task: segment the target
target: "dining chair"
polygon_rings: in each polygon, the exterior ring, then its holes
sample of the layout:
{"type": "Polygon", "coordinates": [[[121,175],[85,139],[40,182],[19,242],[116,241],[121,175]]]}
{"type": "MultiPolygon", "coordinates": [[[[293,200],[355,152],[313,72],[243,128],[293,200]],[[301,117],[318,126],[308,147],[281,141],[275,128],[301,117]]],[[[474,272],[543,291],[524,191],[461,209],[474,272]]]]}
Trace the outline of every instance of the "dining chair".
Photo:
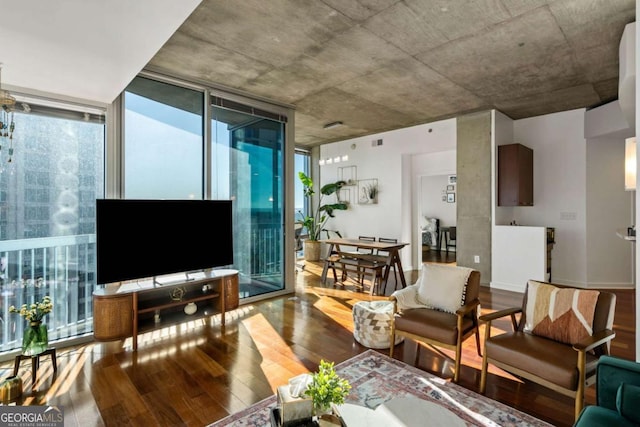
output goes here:
{"type": "MultiPolygon", "coordinates": [[[[364,236],[360,236],[359,235],[358,240],[370,242],[375,242],[376,240],[376,238],[374,237],[364,236]]],[[[358,251],[361,253],[373,254],[375,250],[371,249],[362,249],[358,248],[358,251]]]]}
{"type": "MultiPolygon", "coordinates": [[[[328,256],[326,262],[330,263],[328,268],[332,270],[333,275],[334,279],[334,287],[338,282],[336,269],[341,257],[337,251],[333,250],[328,256]]],[[[324,229],[323,231],[326,233],[327,239],[338,238],[343,238],[340,232],[336,230],[332,230],[324,229]]],[[[346,273],[343,268],[341,276],[341,282],[344,282],[346,279],[346,273]]]]}
{"type": "MultiPolygon", "coordinates": [[[[358,240],[369,242],[375,242],[376,238],[375,237],[367,236],[360,236],[359,235],[358,240]]],[[[358,247],[357,252],[365,254],[374,254],[374,250],[372,249],[365,249],[359,248],[358,247]]],[[[364,271],[360,272],[358,272],[358,282],[362,285],[364,286],[364,271]]],[[[374,286],[373,282],[371,286],[374,286]]]]}
{"type": "Polygon", "coordinates": [[[307,235],[303,235],[302,232],[304,228],[302,223],[296,222],[294,228],[295,246],[294,250],[295,258],[295,268],[296,273],[305,269],[305,265],[303,257],[299,256],[303,249],[303,240],[309,237],[307,235]]]}
{"type": "MultiPolygon", "coordinates": [[[[390,238],[386,238],[380,237],[379,239],[378,237],[378,242],[383,243],[394,243],[394,244],[398,243],[398,239],[390,238]]],[[[393,269],[394,276],[395,282],[395,286],[394,290],[397,290],[398,280],[396,267],[394,262],[391,266],[393,269]]],[[[388,256],[389,256],[389,251],[388,251],[381,249],[377,250],[377,255],[388,256]]],[[[386,282],[385,285],[383,292],[386,294],[386,282]]],[[[386,274],[388,278],[388,275],[385,271],[385,276],[386,274]]],[[[390,267],[387,267],[387,269],[390,268],[390,267]]]]}
{"type": "MultiPolygon", "coordinates": [[[[349,253],[353,253],[355,259],[358,254],[362,254],[371,255],[374,253],[374,249],[368,249],[356,248],[356,251],[347,252],[343,252],[343,255],[348,257],[349,253]]],[[[360,286],[364,287],[364,277],[365,275],[363,270],[357,268],[357,282],[360,286]]],[[[377,238],[368,236],[362,236],[362,235],[358,237],[358,240],[369,242],[375,242],[377,238]]],[[[346,270],[343,270],[343,281],[347,280],[346,270]]]]}
{"type": "Polygon", "coordinates": [[[450,226],[452,227],[449,227],[448,235],[445,242],[446,250],[446,254],[447,252],[448,254],[450,246],[452,248],[456,248],[456,242],[457,238],[456,233],[456,227],[454,226],[450,226]]]}

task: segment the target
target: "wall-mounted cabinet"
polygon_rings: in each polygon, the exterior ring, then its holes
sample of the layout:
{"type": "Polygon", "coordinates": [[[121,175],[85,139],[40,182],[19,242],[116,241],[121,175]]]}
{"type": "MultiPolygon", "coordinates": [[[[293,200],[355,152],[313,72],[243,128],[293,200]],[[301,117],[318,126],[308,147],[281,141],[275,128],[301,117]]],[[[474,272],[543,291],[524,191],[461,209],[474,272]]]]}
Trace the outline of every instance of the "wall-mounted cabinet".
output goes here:
{"type": "Polygon", "coordinates": [[[510,144],[498,146],[498,206],[533,206],[533,150],[521,144],[510,144]]]}

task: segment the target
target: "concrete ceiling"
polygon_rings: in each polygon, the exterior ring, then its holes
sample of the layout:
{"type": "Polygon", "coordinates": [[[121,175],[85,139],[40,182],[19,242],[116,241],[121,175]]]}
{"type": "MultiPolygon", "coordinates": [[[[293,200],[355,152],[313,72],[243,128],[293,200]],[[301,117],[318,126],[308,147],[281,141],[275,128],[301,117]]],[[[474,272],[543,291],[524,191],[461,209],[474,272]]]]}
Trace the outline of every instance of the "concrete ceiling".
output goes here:
{"type": "Polygon", "coordinates": [[[238,1],[204,0],[149,62],[149,69],[230,87],[295,106],[296,144],[311,146],[442,119],[482,109],[495,108],[516,119],[583,107],[592,107],[617,98],[618,82],[618,48],[624,25],[635,20],[635,0],[378,0],[248,0],[238,1]],[[323,125],[340,120],[345,125],[325,131],[323,125]]]}

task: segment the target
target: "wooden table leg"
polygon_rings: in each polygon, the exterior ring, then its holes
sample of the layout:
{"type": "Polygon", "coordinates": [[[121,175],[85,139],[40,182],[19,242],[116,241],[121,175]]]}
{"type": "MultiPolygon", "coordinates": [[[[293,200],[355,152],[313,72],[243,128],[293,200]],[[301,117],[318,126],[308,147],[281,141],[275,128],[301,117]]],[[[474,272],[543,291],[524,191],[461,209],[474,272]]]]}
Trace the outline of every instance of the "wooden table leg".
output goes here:
{"type": "Polygon", "coordinates": [[[32,387],[35,385],[37,377],[37,373],[39,366],[39,356],[41,355],[36,355],[31,357],[32,371],[32,387]]]}
{"type": "Polygon", "coordinates": [[[334,246],[333,244],[329,244],[329,247],[327,255],[325,256],[323,261],[324,261],[323,269],[321,277],[321,283],[325,284],[329,267],[330,262],[329,259],[332,253],[334,246]]]}
{"type": "Polygon", "coordinates": [[[57,372],[57,365],[56,352],[55,348],[48,350],[50,351],[51,359],[53,367],[53,371],[56,372],[57,372]]]}
{"type": "Polygon", "coordinates": [[[399,274],[402,286],[402,288],[406,288],[406,281],[402,266],[400,257],[399,256],[398,251],[395,251],[393,257],[393,263],[395,266],[399,274]]]}
{"type": "Polygon", "coordinates": [[[384,272],[381,285],[384,284],[385,290],[388,280],[389,273],[394,261],[394,254],[397,255],[397,251],[389,251],[387,259],[385,265],[384,272]]]}
{"type": "Polygon", "coordinates": [[[14,366],[13,376],[17,376],[21,360],[21,355],[17,355],[15,359],[14,366]]]}
{"type": "MultiPolygon", "coordinates": [[[[372,268],[371,271],[371,278],[370,291],[370,295],[373,296],[377,281],[377,270],[374,268],[372,268]]],[[[364,277],[363,275],[363,279],[364,281],[364,277]]]]}

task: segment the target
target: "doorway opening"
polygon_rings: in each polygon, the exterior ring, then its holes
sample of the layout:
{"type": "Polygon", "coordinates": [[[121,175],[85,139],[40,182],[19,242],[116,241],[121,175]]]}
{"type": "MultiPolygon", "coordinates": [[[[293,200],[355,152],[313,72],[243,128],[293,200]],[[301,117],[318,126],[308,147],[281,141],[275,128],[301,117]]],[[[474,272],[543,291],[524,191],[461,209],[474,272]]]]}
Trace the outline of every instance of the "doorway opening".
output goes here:
{"type": "Polygon", "coordinates": [[[421,262],[426,263],[443,263],[456,265],[456,174],[441,174],[441,175],[421,176],[420,181],[420,200],[421,262]]]}

